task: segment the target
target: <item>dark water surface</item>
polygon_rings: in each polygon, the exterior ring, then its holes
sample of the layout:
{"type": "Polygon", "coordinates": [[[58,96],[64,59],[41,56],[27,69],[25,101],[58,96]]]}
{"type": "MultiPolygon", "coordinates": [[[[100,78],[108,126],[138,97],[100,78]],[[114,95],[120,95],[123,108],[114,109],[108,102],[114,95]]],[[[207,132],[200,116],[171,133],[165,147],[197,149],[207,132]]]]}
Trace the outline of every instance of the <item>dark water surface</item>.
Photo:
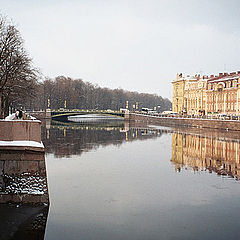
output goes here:
{"type": "Polygon", "coordinates": [[[145,127],[113,126],[67,124],[47,123],[43,133],[44,140],[47,153],[46,158],[50,199],[50,208],[45,235],[45,240],[57,240],[61,239],[74,240],[106,240],[131,239],[135,240],[184,239],[239,239],[240,235],[239,227],[240,201],[240,184],[238,180],[240,176],[240,141],[236,133],[203,131],[191,129],[165,129],[161,128],[149,129],[145,127]]]}

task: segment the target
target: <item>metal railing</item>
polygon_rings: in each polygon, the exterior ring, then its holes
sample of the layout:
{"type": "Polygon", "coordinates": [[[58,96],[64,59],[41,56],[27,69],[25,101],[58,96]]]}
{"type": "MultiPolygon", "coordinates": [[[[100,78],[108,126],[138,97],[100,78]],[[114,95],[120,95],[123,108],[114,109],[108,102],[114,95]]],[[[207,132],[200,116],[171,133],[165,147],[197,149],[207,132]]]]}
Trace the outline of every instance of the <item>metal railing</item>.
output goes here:
{"type": "Polygon", "coordinates": [[[161,118],[166,118],[173,119],[171,118],[184,119],[200,119],[217,120],[227,120],[236,121],[240,121],[240,116],[228,115],[220,116],[222,115],[213,115],[215,114],[209,115],[202,115],[204,116],[198,115],[180,115],[162,114],[154,114],[143,112],[132,112],[132,113],[149,116],[161,118]]]}

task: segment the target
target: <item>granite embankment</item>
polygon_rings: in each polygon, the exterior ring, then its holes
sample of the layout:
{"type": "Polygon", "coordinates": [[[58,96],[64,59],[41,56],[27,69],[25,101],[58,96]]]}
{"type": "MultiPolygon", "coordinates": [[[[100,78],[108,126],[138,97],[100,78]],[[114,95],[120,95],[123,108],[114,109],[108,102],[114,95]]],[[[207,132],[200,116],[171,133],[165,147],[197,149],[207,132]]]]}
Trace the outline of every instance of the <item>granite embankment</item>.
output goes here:
{"type": "Polygon", "coordinates": [[[37,120],[14,120],[10,121],[0,120],[0,149],[3,150],[27,150],[40,151],[44,151],[44,148],[41,142],[41,121],[37,120]]]}
{"type": "Polygon", "coordinates": [[[240,131],[240,121],[234,120],[229,120],[209,119],[187,118],[167,117],[163,117],[147,115],[134,113],[130,113],[128,117],[125,118],[127,119],[131,122],[141,122],[149,124],[163,125],[164,126],[175,127],[182,126],[187,127],[208,128],[214,129],[231,130],[240,131]]]}

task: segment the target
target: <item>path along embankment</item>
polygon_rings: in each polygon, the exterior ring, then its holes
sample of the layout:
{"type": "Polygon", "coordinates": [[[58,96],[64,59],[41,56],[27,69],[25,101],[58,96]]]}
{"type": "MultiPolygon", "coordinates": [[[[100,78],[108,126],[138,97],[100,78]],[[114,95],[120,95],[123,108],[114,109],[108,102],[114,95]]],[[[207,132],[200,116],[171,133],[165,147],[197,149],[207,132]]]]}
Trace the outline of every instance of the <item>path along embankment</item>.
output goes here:
{"type": "Polygon", "coordinates": [[[216,129],[229,130],[240,131],[240,121],[236,120],[231,120],[209,119],[200,119],[194,118],[172,117],[162,117],[149,115],[134,113],[129,113],[129,115],[125,117],[125,119],[130,121],[131,122],[141,122],[149,124],[164,125],[162,126],[177,127],[181,126],[186,127],[190,127],[205,128],[216,129]]]}

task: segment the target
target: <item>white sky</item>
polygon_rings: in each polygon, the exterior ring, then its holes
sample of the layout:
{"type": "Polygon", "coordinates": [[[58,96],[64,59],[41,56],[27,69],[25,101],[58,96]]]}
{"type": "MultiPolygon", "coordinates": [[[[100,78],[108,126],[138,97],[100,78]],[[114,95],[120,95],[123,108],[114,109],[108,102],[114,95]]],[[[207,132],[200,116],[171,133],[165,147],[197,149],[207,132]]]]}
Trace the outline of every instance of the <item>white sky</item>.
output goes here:
{"type": "Polygon", "coordinates": [[[77,78],[105,87],[116,88],[120,87],[127,90],[135,90],[141,92],[155,93],[171,99],[172,95],[171,81],[175,78],[177,72],[188,74],[200,73],[205,74],[215,74],[219,72],[240,70],[239,62],[240,50],[240,0],[234,0],[125,0],[43,0],[39,1],[29,0],[0,0],[0,12],[15,21],[25,40],[25,46],[34,60],[36,67],[39,67],[44,75],[52,78],[61,75],[77,78]]]}

